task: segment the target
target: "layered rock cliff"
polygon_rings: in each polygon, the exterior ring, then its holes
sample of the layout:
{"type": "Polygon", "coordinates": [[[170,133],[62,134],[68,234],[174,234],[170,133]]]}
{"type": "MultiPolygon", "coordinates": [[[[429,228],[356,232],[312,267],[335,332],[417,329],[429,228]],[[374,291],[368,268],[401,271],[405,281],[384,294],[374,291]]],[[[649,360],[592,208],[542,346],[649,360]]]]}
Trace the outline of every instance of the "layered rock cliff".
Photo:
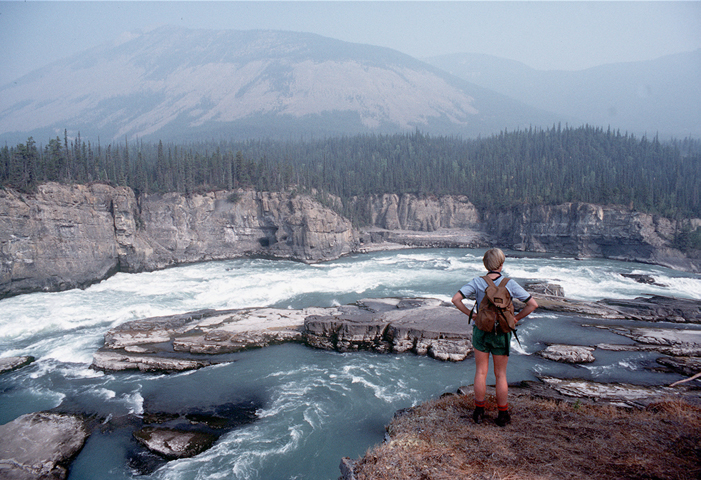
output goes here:
{"type": "Polygon", "coordinates": [[[144,195],[137,199],[131,189],[100,184],[68,186],[50,183],[39,187],[34,195],[25,195],[9,190],[0,190],[0,298],[39,290],[52,291],[85,286],[105,278],[118,271],[133,272],[158,269],[183,263],[234,258],[249,255],[264,255],[313,262],[336,258],[353,250],[357,241],[350,222],[307,196],[284,193],[263,193],[250,191],[218,192],[187,196],[178,194],[144,195]]]}
{"type": "MultiPolygon", "coordinates": [[[[664,217],[636,212],[625,208],[578,203],[567,203],[555,206],[522,206],[505,212],[493,213],[485,212],[483,219],[485,228],[495,242],[508,248],[523,251],[557,253],[582,257],[598,257],[662,265],[688,271],[701,271],[701,259],[698,255],[689,257],[672,246],[676,233],[680,228],[680,224],[664,217]]],[[[701,220],[695,219],[689,221],[693,230],[701,225],[701,220]]]]}
{"type": "MultiPolygon", "coordinates": [[[[701,255],[687,256],[671,246],[679,225],[668,219],[619,208],[584,204],[567,204],[556,206],[525,206],[504,212],[479,212],[466,196],[381,195],[354,199],[355,207],[367,213],[372,225],[361,232],[353,228],[350,221],[308,196],[286,192],[224,191],[187,195],[174,193],[136,197],[131,189],[98,184],[69,186],[51,183],[40,186],[35,194],[28,195],[9,190],[0,190],[0,298],[39,290],[52,291],[85,286],[101,280],[118,271],[131,272],[155,270],[178,264],[259,255],[315,262],[334,259],[348,253],[391,242],[414,246],[457,247],[482,247],[497,245],[506,249],[619,259],[659,264],[690,271],[701,271],[701,255]]],[[[701,226],[701,219],[688,221],[693,229],[701,226]]]]}

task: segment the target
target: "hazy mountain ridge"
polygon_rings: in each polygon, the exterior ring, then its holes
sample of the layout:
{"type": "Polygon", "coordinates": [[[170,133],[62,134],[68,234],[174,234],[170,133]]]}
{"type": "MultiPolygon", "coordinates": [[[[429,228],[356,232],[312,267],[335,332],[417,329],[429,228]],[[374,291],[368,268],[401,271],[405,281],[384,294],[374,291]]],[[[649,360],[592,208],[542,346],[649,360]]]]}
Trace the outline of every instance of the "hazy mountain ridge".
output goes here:
{"type": "Polygon", "coordinates": [[[425,59],[428,63],[473,83],[489,88],[527,104],[576,119],[581,123],[616,128],[640,135],[654,136],[658,132],[664,136],[701,138],[701,96],[698,89],[701,84],[701,49],[697,51],[666,56],[655,60],[604,65],[578,71],[538,71],[519,62],[486,55],[469,53],[439,56],[425,59]]]}
{"type": "Polygon", "coordinates": [[[414,58],[386,48],[348,43],[311,34],[271,31],[213,31],[163,27],[144,34],[124,34],[120,39],[51,65],[0,89],[0,136],[24,140],[29,133],[41,139],[62,134],[65,127],[69,132],[109,139],[129,137],[178,139],[190,135],[249,137],[275,133],[282,136],[300,133],[319,134],[410,131],[417,128],[430,133],[475,135],[491,133],[500,129],[552,124],[558,118],[452,76],[414,58]]]}

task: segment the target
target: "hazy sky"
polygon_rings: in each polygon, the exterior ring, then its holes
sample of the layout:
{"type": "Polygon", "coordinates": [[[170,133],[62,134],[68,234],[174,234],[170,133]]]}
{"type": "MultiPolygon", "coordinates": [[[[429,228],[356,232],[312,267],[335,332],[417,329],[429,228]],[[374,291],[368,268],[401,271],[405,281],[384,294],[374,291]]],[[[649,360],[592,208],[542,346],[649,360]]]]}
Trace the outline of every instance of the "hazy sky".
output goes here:
{"type": "Polygon", "coordinates": [[[169,24],[193,28],[230,29],[270,29],[309,32],[346,41],[389,47],[419,58],[436,55],[465,52],[484,53],[520,61],[534,68],[577,70],[608,63],[654,59],[664,55],[701,49],[701,1],[671,2],[598,2],[464,1],[438,2],[311,1],[259,2],[255,1],[177,2],[70,2],[0,1],[0,85],[6,84],[39,67],[118,37],[121,33],[169,24]]]}

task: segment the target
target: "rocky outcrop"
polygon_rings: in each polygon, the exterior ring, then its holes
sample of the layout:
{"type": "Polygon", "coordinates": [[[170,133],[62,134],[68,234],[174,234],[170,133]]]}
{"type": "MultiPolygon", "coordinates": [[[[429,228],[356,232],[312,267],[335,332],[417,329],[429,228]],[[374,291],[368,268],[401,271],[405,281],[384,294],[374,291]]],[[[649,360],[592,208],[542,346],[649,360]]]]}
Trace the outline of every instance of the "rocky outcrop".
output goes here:
{"type": "Polygon", "coordinates": [[[0,358],[0,374],[3,373],[15,370],[30,364],[35,360],[34,357],[28,356],[22,356],[18,357],[6,357],[0,358]]]}
{"type": "Polygon", "coordinates": [[[134,272],[155,270],[178,264],[259,255],[290,258],[307,262],[315,262],[337,258],[356,249],[358,236],[349,221],[307,196],[288,193],[264,193],[247,190],[187,195],[176,194],[135,196],[131,189],[98,184],[69,186],[51,183],[39,186],[35,195],[25,195],[9,190],[0,190],[0,298],[39,290],[53,291],[86,286],[103,279],[118,271],[134,272]]]}
{"type": "Polygon", "coordinates": [[[474,205],[464,196],[445,196],[439,197],[423,195],[405,194],[399,195],[391,194],[373,195],[361,198],[356,198],[355,202],[360,203],[365,211],[370,212],[371,225],[387,230],[403,230],[427,232],[431,232],[441,229],[472,229],[480,225],[480,216],[474,205]]]}
{"type": "Polygon", "coordinates": [[[205,310],[177,315],[148,318],[124,323],[105,333],[105,345],[94,354],[92,367],[99,370],[116,371],[131,369],[145,371],[179,371],[196,369],[226,360],[222,357],[201,358],[200,354],[213,354],[218,355],[237,352],[249,348],[260,348],[268,345],[292,341],[303,342],[302,330],[305,316],[338,312],[336,308],[312,308],[297,310],[262,308],[236,310],[205,310]]]}
{"type": "MultiPolygon", "coordinates": [[[[701,256],[686,256],[671,246],[680,225],[668,219],[618,208],[584,204],[567,204],[556,206],[524,206],[500,213],[479,212],[465,196],[377,195],[354,198],[354,209],[366,212],[372,224],[360,232],[354,229],[350,221],[308,196],[287,192],[223,191],[186,195],[175,193],[135,197],[132,189],[99,184],[67,186],[51,183],[39,186],[36,194],[28,195],[0,189],[0,298],[39,290],[53,291],[90,285],[118,271],[129,272],[149,271],[179,264],[257,255],[318,262],[336,258],[349,253],[400,245],[416,247],[482,247],[493,245],[519,250],[639,261],[692,271],[701,271],[701,256]]],[[[701,219],[686,221],[692,229],[701,226],[701,219]]]]}
{"type": "MultiPolygon", "coordinates": [[[[497,244],[522,251],[558,253],[582,257],[598,257],[663,265],[690,271],[701,271],[701,260],[689,257],[671,246],[679,225],[674,221],[658,216],[640,213],[619,207],[597,205],[581,203],[569,203],[555,206],[522,206],[503,212],[483,214],[485,228],[497,244]]],[[[691,220],[691,226],[695,228],[701,225],[701,219],[691,220]]]]}
{"type": "Polygon", "coordinates": [[[206,310],[178,315],[150,318],[124,323],[105,333],[105,345],[94,354],[92,368],[105,371],[139,370],[172,372],[195,369],[227,361],[225,354],[287,342],[305,343],[312,347],[346,352],[361,350],[398,353],[409,352],[442,360],[459,361],[464,359],[472,352],[471,337],[472,327],[467,325],[466,317],[451,305],[435,299],[408,299],[388,298],[359,300],[356,304],[325,308],[318,307],[297,310],[264,308],[216,311],[206,310]],[[202,354],[213,355],[204,360],[202,354]]]}
{"type": "Polygon", "coordinates": [[[216,435],[207,432],[191,431],[186,431],[166,428],[154,427],[145,427],[133,433],[135,438],[148,449],[168,459],[188,458],[196,455],[210,448],[217,439],[216,435]]]}
{"type": "Polygon", "coordinates": [[[67,479],[67,466],[71,459],[80,452],[88,435],[83,419],[76,416],[42,412],[38,412],[22,416],[0,427],[0,478],[14,480],[67,479]]]}
{"type": "MultiPolygon", "coordinates": [[[[297,310],[265,308],[254,308],[231,310],[205,310],[183,314],[143,319],[124,323],[106,332],[104,346],[94,354],[92,368],[108,371],[135,369],[143,371],[178,371],[189,370],[227,361],[225,354],[287,342],[304,343],[311,347],[344,352],[366,350],[384,353],[400,353],[409,352],[446,361],[462,361],[472,353],[472,326],[464,315],[451,304],[436,299],[420,298],[407,299],[384,298],[380,299],[362,299],[353,304],[334,307],[314,307],[297,310]],[[203,358],[203,354],[213,355],[203,358]]],[[[658,311],[659,318],[654,318],[656,304],[679,310],[688,301],[663,297],[637,298],[638,310],[634,309],[635,301],[628,301],[627,312],[622,312],[602,302],[573,301],[557,296],[534,294],[540,309],[610,319],[667,320],[665,311],[658,311]]],[[[629,349],[651,350],[670,355],[701,355],[701,334],[695,330],[662,328],[641,328],[629,329],[606,326],[598,326],[635,340],[636,345],[598,345],[602,350],[629,349]]],[[[553,345],[540,354],[550,360],[582,363],[593,361],[592,347],[553,345]]],[[[676,317],[677,322],[696,323],[700,320],[694,316],[676,317]]]]}
{"type": "Polygon", "coordinates": [[[136,203],[133,192],[129,189],[96,184],[92,186],[47,184],[39,186],[36,194],[29,196],[6,190],[0,190],[0,297],[42,290],[59,290],[85,286],[107,277],[119,269],[120,244],[117,239],[115,231],[119,228],[134,233],[133,224],[129,230],[123,219],[136,217],[136,203]]]}
{"type": "Polygon", "coordinates": [[[341,315],[313,315],[305,318],[303,334],[308,345],[341,352],[361,350],[368,350],[384,353],[399,353],[410,352],[446,361],[463,361],[472,351],[472,326],[468,325],[466,316],[450,305],[433,299],[384,299],[380,300],[362,300],[355,306],[355,310],[347,308],[341,315]]]}
{"type": "Polygon", "coordinates": [[[576,364],[585,363],[590,363],[595,361],[593,353],[596,348],[583,346],[562,345],[556,344],[558,345],[550,345],[545,349],[536,353],[540,356],[546,359],[559,362],[576,364]]]}
{"type": "Polygon", "coordinates": [[[143,196],[140,200],[140,221],[143,226],[140,235],[149,246],[137,249],[134,261],[127,261],[127,270],[156,269],[175,264],[232,258],[244,255],[263,255],[317,262],[336,258],[355,250],[356,235],[349,221],[331,210],[324,207],[310,197],[285,193],[263,193],[251,191],[242,191],[235,193],[220,191],[200,195],[186,196],[179,194],[153,195],[143,196]]]}

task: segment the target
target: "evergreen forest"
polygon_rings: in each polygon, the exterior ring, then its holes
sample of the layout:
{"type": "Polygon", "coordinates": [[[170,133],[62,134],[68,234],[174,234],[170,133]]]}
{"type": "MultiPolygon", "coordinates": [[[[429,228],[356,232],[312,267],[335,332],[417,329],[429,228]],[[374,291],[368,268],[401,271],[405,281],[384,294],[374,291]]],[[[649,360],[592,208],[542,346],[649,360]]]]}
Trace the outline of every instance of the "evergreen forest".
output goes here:
{"type": "MultiPolygon", "coordinates": [[[[464,195],[480,209],[497,210],[524,204],[558,204],[566,202],[585,202],[620,205],[677,219],[701,217],[701,141],[689,139],[666,142],[590,126],[574,127],[556,127],[505,132],[485,138],[470,139],[422,134],[364,135],[293,141],[253,140],[234,142],[216,141],[178,145],[137,141],[103,145],[77,137],[52,138],[44,145],[38,145],[32,137],[26,143],[0,148],[0,185],[29,193],[43,182],[80,183],[102,182],[131,187],[137,195],[145,193],[181,192],[187,194],[215,190],[249,187],[262,191],[280,191],[289,189],[339,197],[346,206],[354,196],[390,193],[413,193],[421,195],[464,195]]],[[[363,224],[362,212],[340,212],[363,224]]]]}

